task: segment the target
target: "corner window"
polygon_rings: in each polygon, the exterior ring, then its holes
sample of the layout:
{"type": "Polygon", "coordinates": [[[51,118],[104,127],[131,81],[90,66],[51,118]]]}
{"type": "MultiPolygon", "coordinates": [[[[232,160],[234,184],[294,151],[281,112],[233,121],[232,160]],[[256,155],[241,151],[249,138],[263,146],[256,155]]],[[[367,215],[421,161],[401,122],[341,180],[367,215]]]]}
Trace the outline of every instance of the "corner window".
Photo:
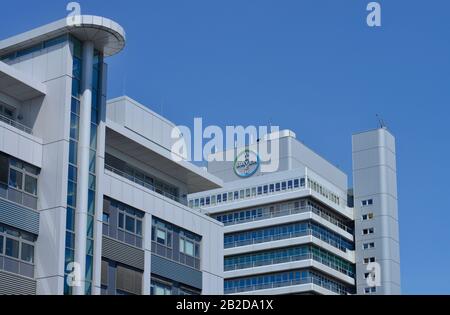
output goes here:
{"type": "Polygon", "coordinates": [[[22,244],[21,253],[21,258],[22,260],[27,262],[32,263],[34,262],[34,246],[31,245],[26,243],[24,243],[22,244]]]}

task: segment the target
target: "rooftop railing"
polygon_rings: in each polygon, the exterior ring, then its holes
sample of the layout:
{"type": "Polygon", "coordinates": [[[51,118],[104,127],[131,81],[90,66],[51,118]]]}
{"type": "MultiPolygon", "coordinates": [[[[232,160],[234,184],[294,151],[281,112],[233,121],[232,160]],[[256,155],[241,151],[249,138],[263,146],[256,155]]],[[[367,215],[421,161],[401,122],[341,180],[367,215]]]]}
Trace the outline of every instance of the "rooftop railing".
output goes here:
{"type": "Polygon", "coordinates": [[[10,118],[6,116],[0,114],[0,121],[1,121],[20,130],[32,135],[33,133],[32,129],[10,118]]]}
{"type": "Polygon", "coordinates": [[[106,164],[105,165],[105,170],[107,170],[111,172],[127,179],[154,192],[155,192],[168,198],[184,205],[187,206],[187,198],[182,198],[174,195],[155,186],[151,184],[124,172],[106,164]]]}
{"type": "Polygon", "coordinates": [[[226,294],[231,294],[236,293],[247,292],[284,287],[297,285],[308,284],[314,284],[326,289],[330,291],[338,294],[345,295],[350,294],[349,290],[343,289],[338,286],[323,280],[313,277],[306,277],[308,278],[297,279],[282,281],[273,282],[265,284],[256,284],[248,286],[237,287],[231,288],[226,288],[225,291],[226,294]]]}
{"type": "Polygon", "coordinates": [[[335,247],[344,252],[347,252],[347,247],[345,247],[343,243],[337,241],[331,237],[322,234],[312,228],[308,228],[303,230],[275,235],[271,235],[253,238],[245,240],[241,240],[232,242],[225,242],[224,247],[226,249],[257,244],[287,239],[305,236],[309,236],[310,235],[335,247]]]}
{"type": "Polygon", "coordinates": [[[311,253],[307,253],[305,254],[288,256],[275,258],[265,259],[257,261],[244,262],[236,264],[225,264],[224,271],[232,271],[236,270],[253,268],[258,267],[270,265],[300,261],[307,260],[314,260],[320,263],[338,271],[350,277],[354,278],[354,272],[341,267],[337,264],[333,264],[329,259],[324,258],[319,255],[311,253]]]}
{"type": "Polygon", "coordinates": [[[353,229],[347,226],[341,222],[335,219],[319,209],[309,205],[310,206],[297,207],[285,209],[279,211],[267,212],[260,215],[250,217],[238,218],[234,218],[230,221],[223,221],[223,225],[227,226],[258,221],[273,218],[291,215],[303,213],[312,212],[347,232],[353,235],[353,229]]]}

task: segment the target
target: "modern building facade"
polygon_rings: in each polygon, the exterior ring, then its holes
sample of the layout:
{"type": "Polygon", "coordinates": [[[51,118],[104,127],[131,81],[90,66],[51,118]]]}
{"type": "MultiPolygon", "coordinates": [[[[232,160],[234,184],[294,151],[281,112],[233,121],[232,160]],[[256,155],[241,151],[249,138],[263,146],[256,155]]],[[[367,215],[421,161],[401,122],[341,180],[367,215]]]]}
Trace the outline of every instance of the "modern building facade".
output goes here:
{"type": "Polygon", "coordinates": [[[237,158],[234,162],[213,160],[208,163],[208,172],[220,178],[225,182],[222,188],[189,195],[189,206],[208,215],[224,224],[224,292],[228,294],[400,294],[400,275],[395,146],[395,139],[386,128],[353,135],[353,191],[349,190],[347,175],[297,140],[295,134],[288,130],[267,136],[251,146],[233,149],[231,155],[237,158]],[[279,170],[271,173],[262,173],[257,148],[264,142],[269,146],[279,144],[279,170]]]}
{"type": "Polygon", "coordinates": [[[171,130],[174,124],[126,96],[106,102],[107,69],[106,58],[118,53],[125,47],[125,33],[122,27],[110,19],[94,16],[81,16],[76,25],[65,19],[38,28],[0,42],[0,294],[223,294],[223,224],[187,206],[187,194],[221,187],[223,181],[186,161],[174,161],[171,157],[171,130]]]}

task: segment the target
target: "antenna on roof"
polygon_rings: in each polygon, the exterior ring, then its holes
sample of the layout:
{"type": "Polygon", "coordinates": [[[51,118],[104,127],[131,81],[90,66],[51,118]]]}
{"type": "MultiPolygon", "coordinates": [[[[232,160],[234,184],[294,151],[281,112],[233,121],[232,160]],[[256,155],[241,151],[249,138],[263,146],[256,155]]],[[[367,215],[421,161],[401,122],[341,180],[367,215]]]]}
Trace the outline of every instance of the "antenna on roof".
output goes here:
{"type": "Polygon", "coordinates": [[[378,120],[380,127],[380,128],[385,129],[386,129],[387,126],[386,125],[383,119],[377,114],[376,115],[376,116],[378,120]]]}

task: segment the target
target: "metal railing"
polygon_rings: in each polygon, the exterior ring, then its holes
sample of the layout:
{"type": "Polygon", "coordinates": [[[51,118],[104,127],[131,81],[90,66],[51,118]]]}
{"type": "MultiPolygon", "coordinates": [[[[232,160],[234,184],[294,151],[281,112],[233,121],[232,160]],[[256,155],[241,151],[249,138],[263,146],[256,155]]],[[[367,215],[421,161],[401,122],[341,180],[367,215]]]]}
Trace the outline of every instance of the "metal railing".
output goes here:
{"type": "Polygon", "coordinates": [[[9,125],[27,133],[32,135],[33,133],[31,128],[24,125],[10,118],[0,114],[0,121],[1,121],[9,125]]]}
{"type": "Polygon", "coordinates": [[[329,260],[324,258],[319,255],[311,253],[306,253],[308,254],[297,255],[275,258],[266,259],[257,261],[246,262],[235,264],[225,264],[224,271],[232,271],[236,270],[253,268],[258,267],[298,261],[309,260],[314,260],[318,262],[342,273],[350,277],[354,278],[354,272],[340,267],[329,260]]]}
{"type": "Polygon", "coordinates": [[[347,290],[339,287],[338,285],[330,283],[314,277],[306,277],[306,278],[291,280],[271,282],[266,284],[258,284],[247,286],[228,288],[225,289],[225,294],[229,294],[254,291],[269,289],[273,289],[283,287],[298,285],[307,284],[314,284],[326,289],[337,294],[346,295],[351,293],[347,290]]]}
{"type": "Polygon", "coordinates": [[[291,215],[302,213],[312,212],[317,215],[340,228],[348,233],[353,234],[353,229],[347,226],[325,213],[325,212],[310,205],[307,206],[290,208],[272,212],[267,212],[260,215],[250,217],[240,218],[234,218],[230,221],[222,221],[225,226],[229,226],[239,224],[247,223],[279,217],[291,215]]]}
{"type": "Polygon", "coordinates": [[[226,243],[224,244],[224,248],[227,249],[237,247],[252,245],[269,242],[287,239],[305,236],[311,235],[329,244],[334,247],[335,247],[344,252],[348,249],[340,243],[335,241],[330,237],[325,236],[314,230],[310,228],[304,230],[296,232],[282,233],[282,234],[266,236],[252,238],[247,240],[242,240],[226,243]]]}
{"type": "Polygon", "coordinates": [[[155,192],[168,198],[184,205],[187,206],[187,198],[182,198],[174,195],[156,187],[155,186],[124,172],[106,164],[105,165],[105,170],[107,170],[111,172],[127,179],[154,192],[155,192]]]}

